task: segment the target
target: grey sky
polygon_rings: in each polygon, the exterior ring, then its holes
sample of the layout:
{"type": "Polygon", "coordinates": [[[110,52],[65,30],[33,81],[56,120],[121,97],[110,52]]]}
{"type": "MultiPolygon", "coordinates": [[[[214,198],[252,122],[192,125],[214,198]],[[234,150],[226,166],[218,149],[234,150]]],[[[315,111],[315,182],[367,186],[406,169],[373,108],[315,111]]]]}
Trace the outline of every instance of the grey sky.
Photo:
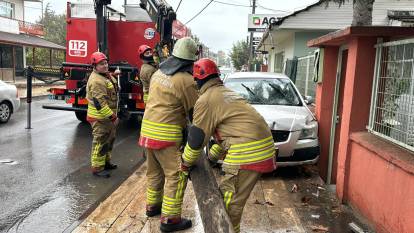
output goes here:
{"type": "MultiPolygon", "coordinates": [[[[213,2],[200,15],[187,25],[191,28],[192,32],[201,38],[204,43],[215,51],[222,50],[228,52],[234,42],[238,40],[244,39],[249,35],[247,31],[248,15],[251,10],[249,7],[240,7],[225,5],[213,2]]],[[[255,13],[262,14],[276,14],[281,15],[285,11],[291,11],[298,9],[315,2],[317,0],[257,0],[257,5],[281,11],[273,11],[268,10],[258,7],[255,13]]],[[[206,5],[210,0],[182,0],[181,5],[177,12],[177,18],[184,23],[190,19],[206,5]]],[[[41,5],[38,3],[26,3],[26,20],[33,21],[40,16],[40,9],[41,5]]],[[[66,10],[66,0],[44,0],[44,5],[50,3],[52,9],[59,13],[64,13],[66,10]]],[[[220,0],[223,2],[244,5],[250,5],[250,0],[220,0]]],[[[123,11],[122,5],[124,4],[124,0],[112,0],[112,5],[117,9],[123,11]]],[[[165,0],[175,9],[177,7],[180,0],[165,0]]],[[[137,4],[140,0],[128,0],[128,4],[137,4]]]]}

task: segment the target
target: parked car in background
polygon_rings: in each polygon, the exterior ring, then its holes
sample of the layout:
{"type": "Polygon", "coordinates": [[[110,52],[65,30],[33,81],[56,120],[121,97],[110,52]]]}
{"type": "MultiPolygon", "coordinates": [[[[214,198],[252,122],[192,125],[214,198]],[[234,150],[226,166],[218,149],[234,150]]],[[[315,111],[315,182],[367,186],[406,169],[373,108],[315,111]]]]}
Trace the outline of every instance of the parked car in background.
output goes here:
{"type": "Polygon", "coordinates": [[[20,106],[20,100],[16,86],[8,84],[0,80],[0,123],[4,123],[8,122],[12,114],[18,110],[20,106]]]}
{"type": "Polygon", "coordinates": [[[313,164],[318,161],[320,153],[320,147],[318,137],[318,124],[316,119],[307,106],[307,104],[312,104],[312,99],[303,98],[293,83],[286,75],[282,74],[258,72],[240,72],[231,74],[224,80],[224,85],[228,88],[238,93],[242,96],[264,117],[270,128],[275,142],[275,146],[279,151],[277,159],[278,166],[290,166],[308,164],[313,164]]]}

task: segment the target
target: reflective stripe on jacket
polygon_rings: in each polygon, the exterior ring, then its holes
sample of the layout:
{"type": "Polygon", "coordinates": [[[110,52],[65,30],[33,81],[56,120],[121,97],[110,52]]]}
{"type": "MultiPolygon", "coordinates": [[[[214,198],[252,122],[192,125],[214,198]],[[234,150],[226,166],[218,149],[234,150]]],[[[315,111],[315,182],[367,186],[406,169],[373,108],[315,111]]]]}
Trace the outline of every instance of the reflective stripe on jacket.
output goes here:
{"type": "MultiPolygon", "coordinates": [[[[200,91],[200,96],[194,107],[193,125],[203,130],[205,136],[203,144],[205,146],[213,134],[217,138],[221,148],[213,147],[209,150],[214,153],[210,155],[216,159],[223,156],[221,154],[227,153],[223,161],[224,165],[233,166],[240,169],[251,170],[262,172],[269,172],[275,168],[274,158],[275,156],[275,148],[274,143],[270,129],[263,117],[249,104],[240,95],[225,87],[218,78],[209,80],[202,87],[200,91]],[[219,154],[219,156],[214,155],[219,154]]],[[[200,154],[202,149],[198,149],[192,148],[187,144],[184,151],[183,158],[184,162],[191,166],[195,162],[200,154]]]]}
{"type": "Polygon", "coordinates": [[[141,136],[149,138],[155,140],[167,141],[172,142],[180,142],[182,139],[182,129],[180,126],[169,124],[152,122],[152,121],[143,119],[141,129],[141,136]]]}
{"type": "Polygon", "coordinates": [[[234,164],[239,165],[244,164],[248,164],[260,162],[270,158],[274,157],[275,153],[274,141],[272,137],[267,137],[267,138],[260,140],[246,143],[238,144],[231,145],[225,158],[224,163],[229,164],[234,164]]]}
{"type": "Polygon", "coordinates": [[[88,101],[88,105],[87,116],[89,120],[102,120],[109,119],[112,115],[116,113],[117,109],[117,84],[116,79],[110,76],[109,77],[105,77],[95,71],[93,71],[88,79],[86,91],[87,91],[86,98],[88,101]]]}
{"type": "Polygon", "coordinates": [[[152,75],[148,101],[147,101],[141,129],[141,135],[139,140],[139,144],[144,147],[152,149],[159,149],[176,143],[182,141],[182,131],[187,124],[190,112],[194,105],[198,97],[198,92],[193,78],[188,72],[179,72],[171,76],[166,75],[159,70],[152,75]]]}

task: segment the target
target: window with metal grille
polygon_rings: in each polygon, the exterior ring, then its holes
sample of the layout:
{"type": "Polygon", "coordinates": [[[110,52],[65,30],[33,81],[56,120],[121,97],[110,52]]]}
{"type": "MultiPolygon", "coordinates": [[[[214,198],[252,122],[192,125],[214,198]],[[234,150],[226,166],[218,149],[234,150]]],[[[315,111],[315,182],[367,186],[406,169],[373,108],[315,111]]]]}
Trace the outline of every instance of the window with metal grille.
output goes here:
{"type": "Polygon", "coordinates": [[[396,41],[377,44],[375,71],[372,96],[370,119],[368,129],[373,133],[397,144],[410,150],[414,151],[414,77],[413,66],[414,54],[414,39],[396,41]]]}
{"type": "Polygon", "coordinates": [[[3,1],[0,1],[0,16],[14,19],[15,17],[15,5],[16,4],[7,2],[3,1]]]}
{"type": "Polygon", "coordinates": [[[280,52],[276,54],[275,55],[274,65],[275,69],[274,67],[274,72],[278,73],[282,73],[283,72],[284,58],[284,52],[280,52]]]}
{"type": "Polygon", "coordinates": [[[316,93],[316,84],[313,80],[314,71],[315,55],[308,55],[310,56],[306,56],[298,58],[296,76],[295,84],[301,94],[302,95],[315,97],[316,93]]]}

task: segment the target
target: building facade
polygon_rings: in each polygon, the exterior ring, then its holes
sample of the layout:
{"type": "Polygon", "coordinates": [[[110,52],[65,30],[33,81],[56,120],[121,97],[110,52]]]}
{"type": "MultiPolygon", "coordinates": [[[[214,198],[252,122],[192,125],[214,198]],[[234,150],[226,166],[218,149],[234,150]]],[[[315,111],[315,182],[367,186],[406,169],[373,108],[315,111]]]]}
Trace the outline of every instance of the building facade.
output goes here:
{"type": "MultiPolygon", "coordinates": [[[[306,45],[306,41],[316,38],[325,34],[351,26],[353,15],[353,1],[346,1],[340,7],[337,3],[332,2],[327,5],[324,1],[319,1],[302,9],[298,10],[293,13],[281,18],[267,29],[259,45],[259,50],[267,53],[266,57],[268,66],[268,72],[285,73],[289,75],[293,81],[299,80],[299,88],[304,95],[315,95],[315,85],[300,86],[300,83],[310,83],[313,75],[313,63],[308,66],[308,60],[315,61],[312,57],[318,48],[310,48],[306,45]],[[304,72],[295,70],[297,65],[304,67],[307,66],[304,72]],[[293,61],[295,66],[292,72],[291,61],[293,61]]],[[[414,10],[414,2],[411,0],[376,0],[374,3],[372,24],[375,26],[409,26],[413,25],[413,20],[406,17],[401,12],[414,10]]]]}
{"type": "MultiPolygon", "coordinates": [[[[0,80],[13,82],[17,79],[15,78],[23,75],[24,69],[27,65],[26,58],[26,52],[30,49],[33,56],[32,61],[35,61],[36,48],[50,49],[52,55],[52,50],[64,51],[65,47],[53,43],[42,38],[44,35],[44,29],[42,25],[31,23],[25,21],[25,15],[24,0],[0,0],[0,80]]],[[[38,0],[25,1],[28,2],[38,2],[42,5],[42,1],[38,0]]]]}

